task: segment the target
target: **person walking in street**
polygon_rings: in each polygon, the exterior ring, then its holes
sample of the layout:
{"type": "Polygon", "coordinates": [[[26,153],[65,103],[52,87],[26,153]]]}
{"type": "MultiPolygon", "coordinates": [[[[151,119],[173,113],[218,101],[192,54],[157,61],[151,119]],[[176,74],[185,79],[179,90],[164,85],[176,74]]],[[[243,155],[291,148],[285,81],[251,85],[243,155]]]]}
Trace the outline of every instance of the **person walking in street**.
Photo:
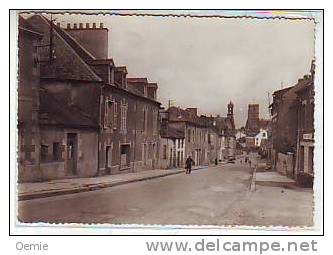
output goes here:
{"type": "Polygon", "coordinates": [[[194,162],[190,155],[189,155],[185,163],[186,174],[190,174],[191,172],[192,164],[193,166],[194,162]]]}

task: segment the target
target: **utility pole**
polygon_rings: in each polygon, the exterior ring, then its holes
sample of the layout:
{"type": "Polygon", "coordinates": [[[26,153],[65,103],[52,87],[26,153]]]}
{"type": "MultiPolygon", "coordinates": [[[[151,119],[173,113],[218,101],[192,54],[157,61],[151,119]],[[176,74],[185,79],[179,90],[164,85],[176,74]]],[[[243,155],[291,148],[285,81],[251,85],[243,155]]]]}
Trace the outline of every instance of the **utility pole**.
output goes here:
{"type": "Polygon", "coordinates": [[[55,50],[53,48],[53,29],[54,24],[52,23],[57,19],[53,19],[52,15],[51,13],[50,22],[49,39],[49,43],[47,44],[40,45],[34,46],[38,49],[39,48],[45,48],[45,53],[47,52],[47,48],[48,48],[49,54],[48,59],[46,55],[45,58],[45,60],[40,60],[37,62],[42,63],[49,63],[51,64],[53,60],[57,59],[56,58],[55,54],[55,50]]]}
{"type": "Polygon", "coordinates": [[[53,22],[52,15],[51,13],[50,24],[50,31],[49,46],[49,60],[50,64],[52,62],[53,54],[53,22]]]}

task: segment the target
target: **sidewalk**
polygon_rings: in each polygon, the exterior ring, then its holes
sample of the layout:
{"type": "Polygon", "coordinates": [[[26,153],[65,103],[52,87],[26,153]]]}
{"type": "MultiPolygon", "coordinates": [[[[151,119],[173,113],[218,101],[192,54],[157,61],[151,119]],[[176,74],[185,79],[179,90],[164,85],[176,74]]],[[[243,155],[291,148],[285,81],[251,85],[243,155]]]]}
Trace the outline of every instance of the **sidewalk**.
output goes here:
{"type": "MultiPolygon", "coordinates": [[[[81,178],[77,178],[54,180],[46,182],[34,183],[18,183],[18,199],[19,201],[60,195],[71,194],[90,191],[126,184],[128,183],[142,181],[171,175],[183,173],[186,171],[181,168],[177,169],[164,170],[162,169],[149,170],[138,172],[104,176],[99,177],[81,178]]],[[[209,167],[207,166],[199,166],[192,169],[193,171],[209,167]]]]}
{"type": "Polygon", "coordinates": [[[255,175],[255,184],[258,185],[266,186],[270,186],[287,187],[292,188],[296,186],[296,184],[295,180],[292,179],[287,177],[287,176],[282,175],[279,173],[275,171],[268,171],[264,172],[256,172],[255,175]]]}

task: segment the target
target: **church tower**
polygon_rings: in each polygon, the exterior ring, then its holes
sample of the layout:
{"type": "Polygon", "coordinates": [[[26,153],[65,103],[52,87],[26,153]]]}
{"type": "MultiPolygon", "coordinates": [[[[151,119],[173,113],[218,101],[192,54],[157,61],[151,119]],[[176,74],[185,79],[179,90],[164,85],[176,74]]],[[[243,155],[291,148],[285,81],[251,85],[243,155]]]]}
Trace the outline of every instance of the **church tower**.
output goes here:
{"type": "Polygon", "coordinates": [[[228,105],[228,111],[227,116],[229,117],[233,117],[233,108],[234,106],[232,102],[230,101],[228,105]]]}
{"type": "Polygon", "coordinates": [[[228,105],[228,109],[227,118],[229,118],[231,122],[233,129],[235,129],[234,119],[233,110],[234,106],[232,102],[230,101],[228,105]]]}

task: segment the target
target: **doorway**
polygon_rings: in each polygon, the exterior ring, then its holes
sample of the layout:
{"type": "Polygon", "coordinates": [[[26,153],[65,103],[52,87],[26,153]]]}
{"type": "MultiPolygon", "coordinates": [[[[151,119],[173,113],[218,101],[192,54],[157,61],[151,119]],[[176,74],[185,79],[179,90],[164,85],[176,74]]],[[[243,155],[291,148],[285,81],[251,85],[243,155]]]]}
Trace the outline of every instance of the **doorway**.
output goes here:
{"type": "Polygon", "coordinates": [[[106,146],[105,153],[105,170],[107,174],[111,174],[111,157],[112,159],[111,150],[111,146],[106,146]]]}
{"type": "Polygon", "coordinates": [[[67,136],[67,174],[70,175],[77,175],[77,134],[75,133],[68,133],[67,136]]]}
{"type": "Polygon", "coordinates": [[[122,144],[120,148],[121,160],[121,168],[129,167],[130,163],[130,145],[128,144],[122,144]]]}

